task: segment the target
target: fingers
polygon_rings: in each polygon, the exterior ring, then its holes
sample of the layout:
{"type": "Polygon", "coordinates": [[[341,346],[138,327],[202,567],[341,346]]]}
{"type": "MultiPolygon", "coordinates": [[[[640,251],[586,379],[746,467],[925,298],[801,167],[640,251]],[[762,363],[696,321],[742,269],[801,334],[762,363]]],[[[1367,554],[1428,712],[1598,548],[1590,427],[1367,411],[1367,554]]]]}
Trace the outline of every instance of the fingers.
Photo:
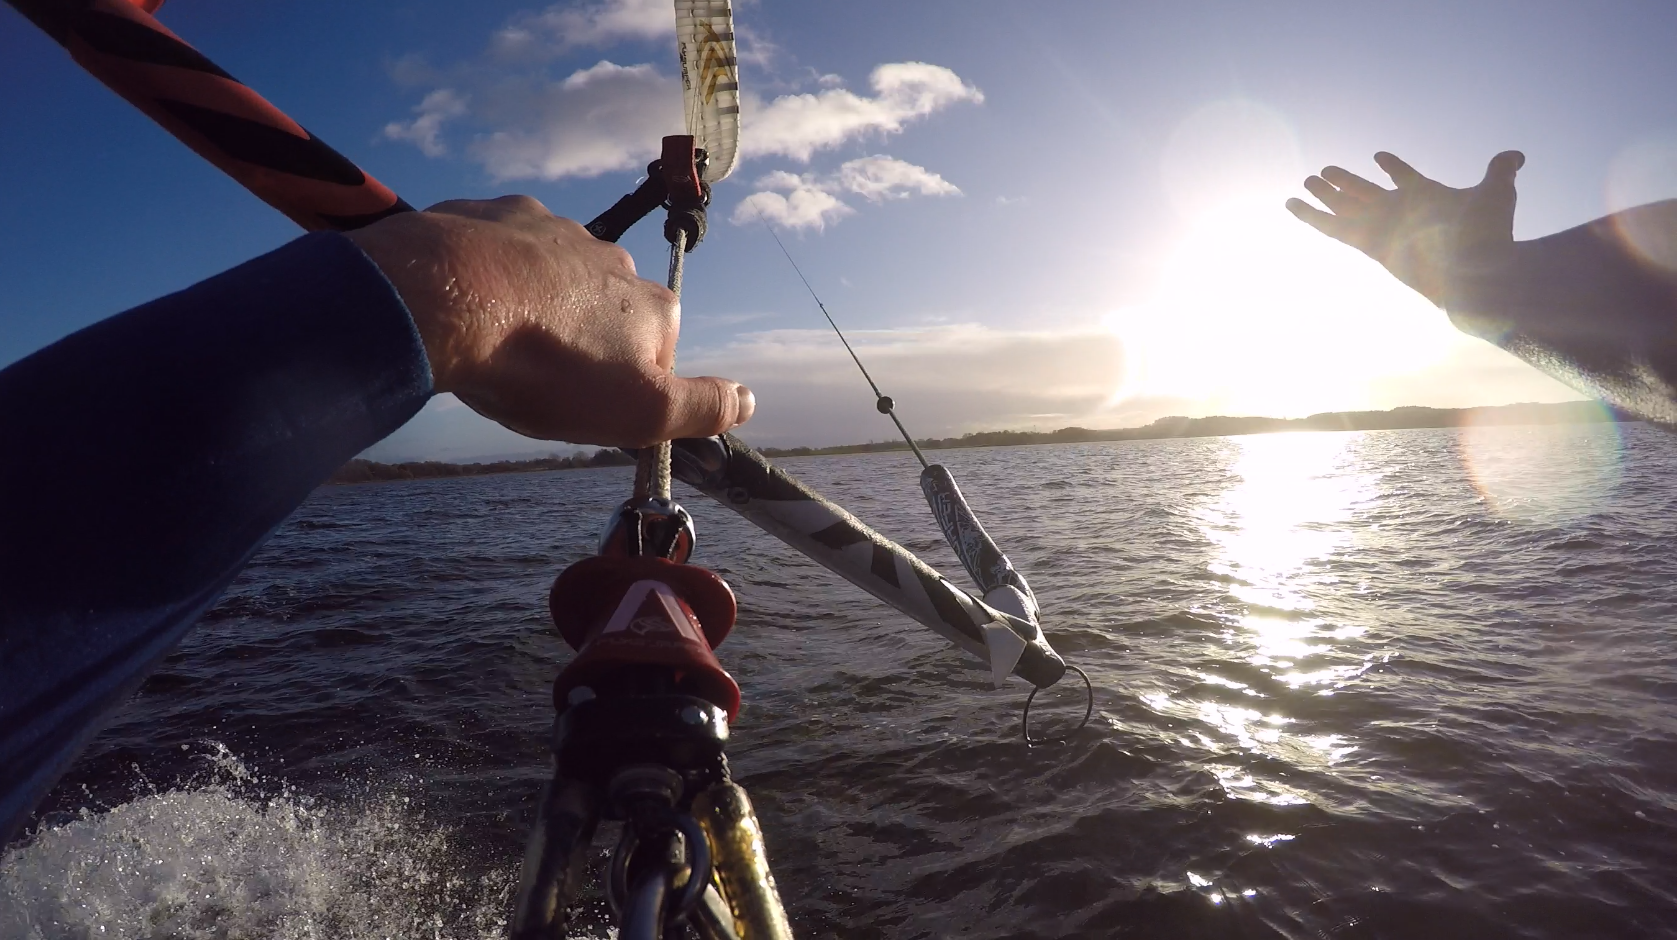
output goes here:
{"type": "Polygon", "coordinates": [[[722,433],[749,420],[755,409],[754,395],[748,388],[731,380],[715,377],[681,377],[665,373],[660,383],[667,398],[666,422],[654,437],[658,440],[709,436],[722,433]]]}
{"type": "Polygon", "coordinates": [[[1363,200],[1373,199],[1390,192],[1386,189],[1362,177],[1337,166],[1327,166],[1321,172],[1321,177],[1334,186],[1348,194],[1363,200]]]}
{"type": "Polygon", "coordinates": [[[1286,201],[1286,207],[1294,216],[1322,233],[1341,241],[1346,241],[1349,231],[1349,224],[1347,220],[1316,208],[1299,199],[1295,198],[1286,201]]]}
{"type": "Polygon", "coordinates": [[[1426,178],[1412,167],[1391,153],[1382,151],[1374,154],[1374,160],[1399,188],[1410,186],[1426,182],[1426,178]]]}
{"type": "Polygon", "coordinates": [[[1489,161],[1482,184],[1512,185],[1516,174],[1525,162],[1525,155],[1518,151],[1509,150],[1498,154],[1489,161]]]}
{"type": "Polygon", "coordinates": [[[1331,183],[1319,176],[1311,176],[1304,181],[1304,188],[1335,213],[1340,214],[1361,208],[1362,200],[1337,188],[1331,183]]]}

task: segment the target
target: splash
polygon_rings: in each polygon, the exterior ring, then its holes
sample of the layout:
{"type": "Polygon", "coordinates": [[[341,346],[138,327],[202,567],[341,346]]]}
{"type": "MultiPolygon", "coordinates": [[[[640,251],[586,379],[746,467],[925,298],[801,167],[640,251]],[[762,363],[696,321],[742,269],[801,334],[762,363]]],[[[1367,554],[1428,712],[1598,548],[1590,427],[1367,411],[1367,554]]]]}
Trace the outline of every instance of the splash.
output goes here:
{"type": "Polygon", "coordinates": [[[63,940],[104,937],[204,940],[360,938],[446,940],[482,940],[504,937],[517,868],[472,878],[456,875],[457,834],[428,822],[407,797],[391,793],[369,797],[352,808],[330,808],[289,790],[262,796],[255,776],[223,746],[214,745],[212,779],[206,785],[150,793],[100,813],[85,808],[73,821],[43,829],[0,859],[0,936],[12,940],[63,940]]]}

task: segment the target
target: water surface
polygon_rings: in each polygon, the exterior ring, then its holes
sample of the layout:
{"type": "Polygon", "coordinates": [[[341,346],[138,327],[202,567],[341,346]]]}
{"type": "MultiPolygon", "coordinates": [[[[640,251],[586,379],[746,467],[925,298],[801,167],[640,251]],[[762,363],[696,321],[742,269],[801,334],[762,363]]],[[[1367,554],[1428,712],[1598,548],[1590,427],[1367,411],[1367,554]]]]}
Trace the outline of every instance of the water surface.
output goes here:
{"type": "MultiPolygon", "coordinates": [[[[1278,435],[941,452],[985,521],[1038,591],[1056,646],[1094,678],[1096,721],[1067,745],[1027,749],[1018,735],[1022,685],[998,692],[951,647],[699,496],[684,497],[700,524],[699,562],[723,572],[741,598],[739,625],[720,653],[746,694],[730,762],[759,805],[779,882],[801,936],[861,938],[1194,937],[1677,937],[1677,667],[1669,634],[1677,604],[1677,452],[1670,437],[1638,425],[1278,435]]],[[[599,523],[630,486],[621,469],[322,488],[274,538],[198,630],[120,714],[49,800],[34,842],[11,849],[0,872],[0,937],[501,937],[534,796],[545,777],[549,682],[569,653],[547,628],[545,590],[557,568],[588,553],[599,523]]],[[[955,578],[959,571],[926,510],[907,454],[789,460],[786,466],[955,578]]]]}

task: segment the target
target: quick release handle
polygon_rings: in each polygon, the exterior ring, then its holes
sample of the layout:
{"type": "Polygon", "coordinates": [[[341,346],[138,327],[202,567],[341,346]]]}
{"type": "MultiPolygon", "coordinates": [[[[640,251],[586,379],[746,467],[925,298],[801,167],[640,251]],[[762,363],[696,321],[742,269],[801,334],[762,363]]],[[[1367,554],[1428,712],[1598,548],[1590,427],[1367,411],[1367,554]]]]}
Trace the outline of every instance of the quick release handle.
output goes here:
{"type": "Polygon", "coordinates": [[[352,230],[413,207],[164,27],[148,13],[162,3],[156,0],[6,0],[68,50],[74,61],[248,190],[308,230],[352,230]]]}

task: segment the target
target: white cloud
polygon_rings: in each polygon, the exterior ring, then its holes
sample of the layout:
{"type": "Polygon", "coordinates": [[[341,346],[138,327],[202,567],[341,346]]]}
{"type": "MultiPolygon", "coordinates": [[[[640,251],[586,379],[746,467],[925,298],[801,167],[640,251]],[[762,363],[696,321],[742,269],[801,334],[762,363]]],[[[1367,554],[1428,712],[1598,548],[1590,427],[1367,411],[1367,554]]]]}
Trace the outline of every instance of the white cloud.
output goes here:
{"type": "MultiPolygon", "coordinates": [[[[917,437],[953,436],[977,430],[1136,427],[1168,415],[1253,414],[1234,400],[1183,396],[1140,396],[1113,402],[1110,395],[1124,380],[1123,342],[1108,330],[1020,331],[966,323],[895,330],[851,330],[847,335],[884,390],[895,398],[903,421],[917,437]]],[[[896,430],[872,408],[872,395],[830,330],[810,329],[749,332],[719,346],[683,348],[682,373],[722,375],[745,382],[758,396],[758,415],[741,430],[744,439],[763,446],[822,445],[893,439],[896,430]]],[[[1472,341],[1428,371],[1378,382],[1372,400],[1340,403],[1323,401],[1323,408],[1388,408],[1411,404],[1456,407],[1524,401],[1565,401],[1579,396],[1488,344],[1472,341]]],[[[450,395],[435,397],[414,420],[365,454],[375,460],[443,459],[466,460],[537,456],[569,448],[518,436],[469,410],[450,395]]]]}
{"type": "MultiPolygon", "coordinates": [[[[679,79],[648,63],[622,65],[609,59],[559,78],[549,70],[556,57],[575,49],[673,36],[673,15],[667,0],[598,0],[515,16],[494,36],[486,52],[452,66],[434,68],[418,56],[398,57],[388,68],[398,85],[430,89],[409,120],[389,122],[382,131],[387,139],[411,142],[429,157],[450,154],[450,135],[470,139],[463,150],[497,181],[595,176],[605,172],[636,169],[655,156],[662,136],[683,132],[679,79]]],[[[853,93],[837,75],[814,75],[820,91],[764,99],[749,94],[742,102],[743,154],[745,158],[778,155],[807,162],[814,153],[859,139],[899,133],[910,122],[960,102],[982,102],[983,94],[949,69],[920,61],[877,65],[869,77],[873,95],[853,93]]],[[[858,176],[847,189],[871,199],[892,198],[942,183],[934,174],[914,179],[858,176]]],[[[776,206],[786,215],[805,220],[833,218],[833,186],[821,185],[828,195],[781,196],[776,206]]],[[[742,29],[742,61],[769,62],[777,53],[773,44],[742,29]]],[[[892,167],[857,166],[852,173],[882,173],[892,167]]]]}
{"type": "Polygon", "coordinates": [[[623,66],[603,61],[554,82],[539,79],[500,83],[478,94],[474,119],[492,130],[472,144],[468,151],[496,180],[589,177],[612,171],[636,168],[654,158],[663,135],[681,132],[680,82],[647,64],[623,66]]]}
{"type": "MultiPolygon", "coordinates": [[[[455,70],[455,84],[431,92],[415,110],[419,117],[385,126],[386,138],[412,142],[430,157],[449,152],[442,133],[445,122],[467,123],[482,132],[466,150],[498,181],[592,176],[639,167],[653,158],[663,135],[682,132],[679,80],[649,64],[621,65],[605,60],[555,81],[538,71],[510,78],[501,67],[471,67],[455,70]]],[[[745,156],[784,155],[806,161],[814,152],[863,135],[901,131],[904,122],[960,100],[981,101],[983,96],[945,68],[919,63],[879,65],[871,76],[878,97],[866,98],[843,89],[779,97],[749,116],[741,137],[745,156]]],[[[834,191],[851,192],[872,200],[959,192],[935,173],[886,157],[871,157],[845,164],[843,180],[811,180],[809,186],[828,195],[752,197],[760,209],[784,212],[804,227],[836,217],[834,191]]]]}
{"type": "MultiPolygon", "coordinates": [[[[1118,338],[1106,330],[1052,332],[1008,330],[970,323],[896,330],[851,330],[846,335],[883,389],[895,398],[904,421],[915,436],[949,436],[983,429],[1040,427],[1044,431],[1088,421],[1102,427],[1100,411],[1121,382],[1123,354],[1118,338]]],[[[743,333],[724,346],[683,350],[683,373],[723,375],[746,383],[758,395],[758,414],[743,430],[746,440],[765,445],[835,444],[893,437],[895,429],[873,409],[871,392],[831,331],[812,329],[743,333]]]]}
{"type": "Polygon", "coordinates": [[[736,58],[739,64],[766,70],[770,68],[781,55],[780,47],[745,23],[735,22],[736,58]]]}
{"type": "Polygon", "coordinates": [[[668,0],[604,0],[580,5],[555,5],[539,13],[526,13],[515,17],[493,37],[491,49],[497,55],[505,58],[557,54],[576,47],[598,47],[624,40],[655,40],[674,37],[674,12],[668,0]]]}
{"type": "Polygon", "coordinates": [[[736,224],[750,224],[761,219],[787,229],[813,228],[821,231],[827,224],[855,212],[835,194],[852,193],[874,202],[920,195],[960,195],[960,190],[939,175],[922,167],[884,155],[874,155],[845,162],[834,174],[794,174],[783,171],[772,172],[756,181],[761,190],[748,196],[737,205],[730,218],[736,224]]]}
{"type": "Polygon", "coordinates": [[[816,151],[832,148],[860,136],[901,132],[906,122],[926,116],[957,102],[983,102],[982,92],[967,84],[948,68],[921,62],[880,64],[869,77],[875,95],[871,98],[836,86],[818,92],[780,96],[765,104],[748,95],[742,103],[742,156],[780,155],[807,162],[816,151]]]}
{"type": "Polygon", "coordinates": [[[787,229],[813,228],[821,231],[828,223],[855,212],[829,191],[797,175],[781,172],[759,180],[759,185],[771,187],[769,191],[758,191],[748,196],[737,205],[730,219],[736,224],[749,224],[760,220],[787,229]],[[786,190],[783,194],[772,189],[786,190]]]}
{"type": "Polygon", "coordinates": [[[442,123],[466,113],[467,98],[450,88],[441,88],[428,94],[414,110],[418,116],[409,122],[389,122],[382,131],[387,139],[408,141],[414,143],[427,157],[439,157],[447,154],[447,148],[440,138],[442,123]]]}
{"type": "MultiPolygon", "coordinates": [[[[1145,423],[1162,414],[1186,413],[1173,402],[1158,404],[1129,420],[1116,420],[1121,413],[1101,409],[1121,380],[1123,353],[1118,339],[1108,330],[1021,331],[966,323],[895,330],[853,330],[847,336],[882,387],[897,400],[899,413],[916,437],[940,437],[993,429],[1056,429],[1068,426],[1107,427],[1145,423]]],[[[758,414],[742,429],[745,439],[763,446],[823,445],[895,438],[895,428],[873,408],[873,396],[832,332],[822,329],[746,332],[719,346],[683,348],[680,372],[689,375],[720,375],[746,382],[758,396],[758,414]]],[[[448,394],[435,397],[412,421],[364,455],[376,460],[446,459],[459,461],[534,456],[569,448],[519,436],[474,413],[448,394]]]]}
{"type": "Polygon", "coordinates": [[[937,174],[919,166],[884,155],[874,155],[849,161],[842,165],[837,175],[837,181],[840,188],[875,202],[918,195],[935,196],[960,194],[960,190],[937,174]]]}

